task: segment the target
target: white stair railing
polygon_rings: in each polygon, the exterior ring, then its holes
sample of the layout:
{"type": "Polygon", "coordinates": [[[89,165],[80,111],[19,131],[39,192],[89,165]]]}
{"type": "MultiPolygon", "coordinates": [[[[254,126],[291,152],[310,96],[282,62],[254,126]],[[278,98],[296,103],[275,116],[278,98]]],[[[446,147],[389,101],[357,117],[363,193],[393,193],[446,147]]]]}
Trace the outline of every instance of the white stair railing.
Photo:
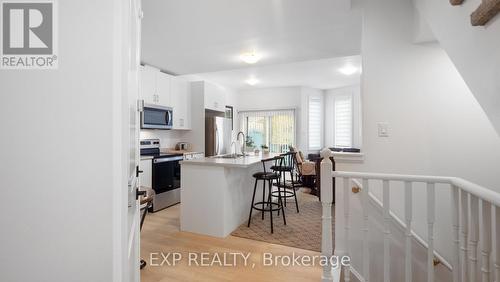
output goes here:
{"type": "MultiPolygon", "coordinates": [[[[331,154],[330,150],[324,149],[321,154],[323,158],[321,165],[321,200],[323,208],[323,215],[322,254],[329,256],[333,255],[332,245],[331,210],[333,198],[332,185],[333,177],[343,179],[343,204],[344,210],[340,211],[336,208],[335,216],[344,216],[344,226],[336,226],[336,233],[342,232],[346,240],[341,247],[342,252],[335,250],[335,255],[350,255],[350,249],[348,241],[351,232],[363,232],[363,245],[362,250],[363,266],[361,274],[366,282],[370,280],[370,249],[368,241],[370,235],[368,206],[370,181],[382,181],[382,203],[384,219],[383,264],[383,281],[390,281],[391,270],[390,257],[391,224],[390,195],[391,183],[400,182],[404,184],[405,206],[405,281],[412,282],[412,242],[413,238],[412,221],[413,183],[425,183],[427,195],[427,281],[434,282],[434,236],[436,184],[449,184],[451,196],[451,223],[453,235],[452,241],[453,247],[451,262],[453,281],[481,281],[485,282],[494,281],[500,282],[500,221],[500,194],[489,189],[456,177],[447,177],[354,172],[332,171],[333,165],[329,158],[331,154]],[[350,206],[351,183],[353,179],[362,180],[361,206],[362,210],[363,225],[361,230],[352,230],[350,224],[351,213],[350,206]],[[492,253],[496,254],[493,258],[494,273],[490,275],[490,257],[492,253]],[[492,229],[497,235],[496,245],[492,247],[492,229]],[[491,212],[494,211],[497,224],[492,228],[491,212]],[[481,257],[481,265],[479,265],[477,254],[479,246],[481,257]]],[[[324,266],[322,281],[332,281],[332,267],[324,266]]],[[[343,270],[344,281],[350,281],[351,268],[346,266],[343,270]]],[[[382,270],[373,270],[380,273],[382,270]]]]}

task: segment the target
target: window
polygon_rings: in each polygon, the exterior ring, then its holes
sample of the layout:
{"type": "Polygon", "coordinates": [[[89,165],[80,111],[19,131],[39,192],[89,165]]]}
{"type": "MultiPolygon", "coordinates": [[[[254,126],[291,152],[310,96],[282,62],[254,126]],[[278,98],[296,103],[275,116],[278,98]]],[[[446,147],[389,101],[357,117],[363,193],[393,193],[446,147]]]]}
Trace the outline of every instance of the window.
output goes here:
{"type": "Polygon", "coordinates": [[[320,96],[310,96],[309,99],[308,114],[309,118],[308,123],[308,136],[309,140],[308,142],[310,150],[316,150],[321,149],[322,143],[322,102],[320,96]]]}
{"type": "Polygon", "coordinates": [[[336,96],[334,102],[334,114],[335,126],[334,137],[335,147],[352,147],[353,132],[352,127],[353,127],[352,114],[352,96],[336,96]]]}
{"type": "Polygon", "coordinates": [[[275,111],[256,111],[240,112],[240,127],[247,137],[247,147],[259,148],[264,145],[268,146],[271,152],[278,153],[287,152],[290,145],[295,146],[295,110],[277,110],[275,111]]]}

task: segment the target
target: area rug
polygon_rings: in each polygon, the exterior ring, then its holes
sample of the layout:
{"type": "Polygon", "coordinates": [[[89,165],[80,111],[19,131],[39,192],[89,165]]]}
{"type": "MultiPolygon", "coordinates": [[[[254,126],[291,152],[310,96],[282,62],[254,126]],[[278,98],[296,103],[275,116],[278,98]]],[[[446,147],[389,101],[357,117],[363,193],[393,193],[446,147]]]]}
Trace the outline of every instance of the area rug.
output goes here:
{"type": "MultiPolygon", "coordinates": [[[[321,204],[317,197],[306,193],[298,192],[297,195],[299,199],[299,213],[296,212],[295,204],[290,198],[285,209],[285,214],[287,225],[284,225],[282,215],[278,216],[276,211],[273,213],[274,233],[271,235],[270,226],[270,216],[268,211],[265,215],[265,219],[261,220],[261,212],[254,210],[250,227],[247,227],[247,221],[230,235],[244,238],[298,248],[320,252],[321,250],[321,217],[322,213],[321,204]]],[[[334,223],[332,219],[332,231],[334,227],[334,223]]],[[[332,218],[334,209],[332,207],[332,218]]]]}

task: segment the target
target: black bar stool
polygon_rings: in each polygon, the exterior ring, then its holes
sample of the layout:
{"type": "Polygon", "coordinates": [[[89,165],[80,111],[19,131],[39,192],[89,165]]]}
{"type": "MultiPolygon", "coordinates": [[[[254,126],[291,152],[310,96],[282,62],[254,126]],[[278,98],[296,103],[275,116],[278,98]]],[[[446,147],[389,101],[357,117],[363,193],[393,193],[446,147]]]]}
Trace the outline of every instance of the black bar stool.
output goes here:
{"type": "Polygon", "coordinates": [[[283,159],[282,165],[276,166],[272,166],[270,169],[277,173],[280,179],[277,183],[277,188],[283,188],[282,190],[280,189],[277,191],[272,192],[272,196],[275,197],[284,198],[284,207],[287,203],[287,198],[294,198],[295,202],[296,208],[297,213],[299,213],[299,208],[296,193],[296,180],[294,179],[296,158],[296,153],[292,151],[285,153],[280,155],[283,159]],[[286,179],[286,175],[288,172],[290,175],[291,181],[288,182],[286,179]]]}
{"type": "Polygon", "coordinates": [[[263,172],[258,172],[253,175],[255,182],[252,200],[248,222],[248,227],[250,227],[251,220],[252,216],[252,212],[254,209],[262,212],[262,221],[264,218],[264,212],[270,212],[271,233],[273,233],[273,218],[272,211],[278,211],[278,216],[280,209],[282,212],[284,225],[286,225],[285,213],[282,200],[280,195],[278,198],[278,203],[272,202],[272,189],[274,180],[279,181],[280,177],[278,173],[272,172],[268,172],[266,169],[266,163],[274,162],[274,166],[281,166],[283,162],[283,157],[280,156],[261,160],[263,167],[263,172]],[[262,198],[262,202],[255,203],[255,197],[257,186],[259,180],[263,180],[262,198]],[[268,196],[266,201],[265,197],[266,187],[266,182],[268,183],[268,187],[269,191],[268,196]]]}

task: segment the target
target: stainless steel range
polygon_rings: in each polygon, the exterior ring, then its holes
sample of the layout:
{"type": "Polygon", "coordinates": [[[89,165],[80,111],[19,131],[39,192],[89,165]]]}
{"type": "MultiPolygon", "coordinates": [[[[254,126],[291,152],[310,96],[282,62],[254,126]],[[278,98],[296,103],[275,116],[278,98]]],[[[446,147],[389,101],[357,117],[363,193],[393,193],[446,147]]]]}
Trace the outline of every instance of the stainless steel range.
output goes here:
{"type": "Polygon", "coordinates": [[[180,189],[181,171],[179,162],[183,160],[183,154],[160,153],[160,139],[145,139],[140,141],[140,146],[141,156],[152,156],[152,189],[154,190],[153,207],[152,205],[153,212],[155,212],[180,202],[180,189]]]}

